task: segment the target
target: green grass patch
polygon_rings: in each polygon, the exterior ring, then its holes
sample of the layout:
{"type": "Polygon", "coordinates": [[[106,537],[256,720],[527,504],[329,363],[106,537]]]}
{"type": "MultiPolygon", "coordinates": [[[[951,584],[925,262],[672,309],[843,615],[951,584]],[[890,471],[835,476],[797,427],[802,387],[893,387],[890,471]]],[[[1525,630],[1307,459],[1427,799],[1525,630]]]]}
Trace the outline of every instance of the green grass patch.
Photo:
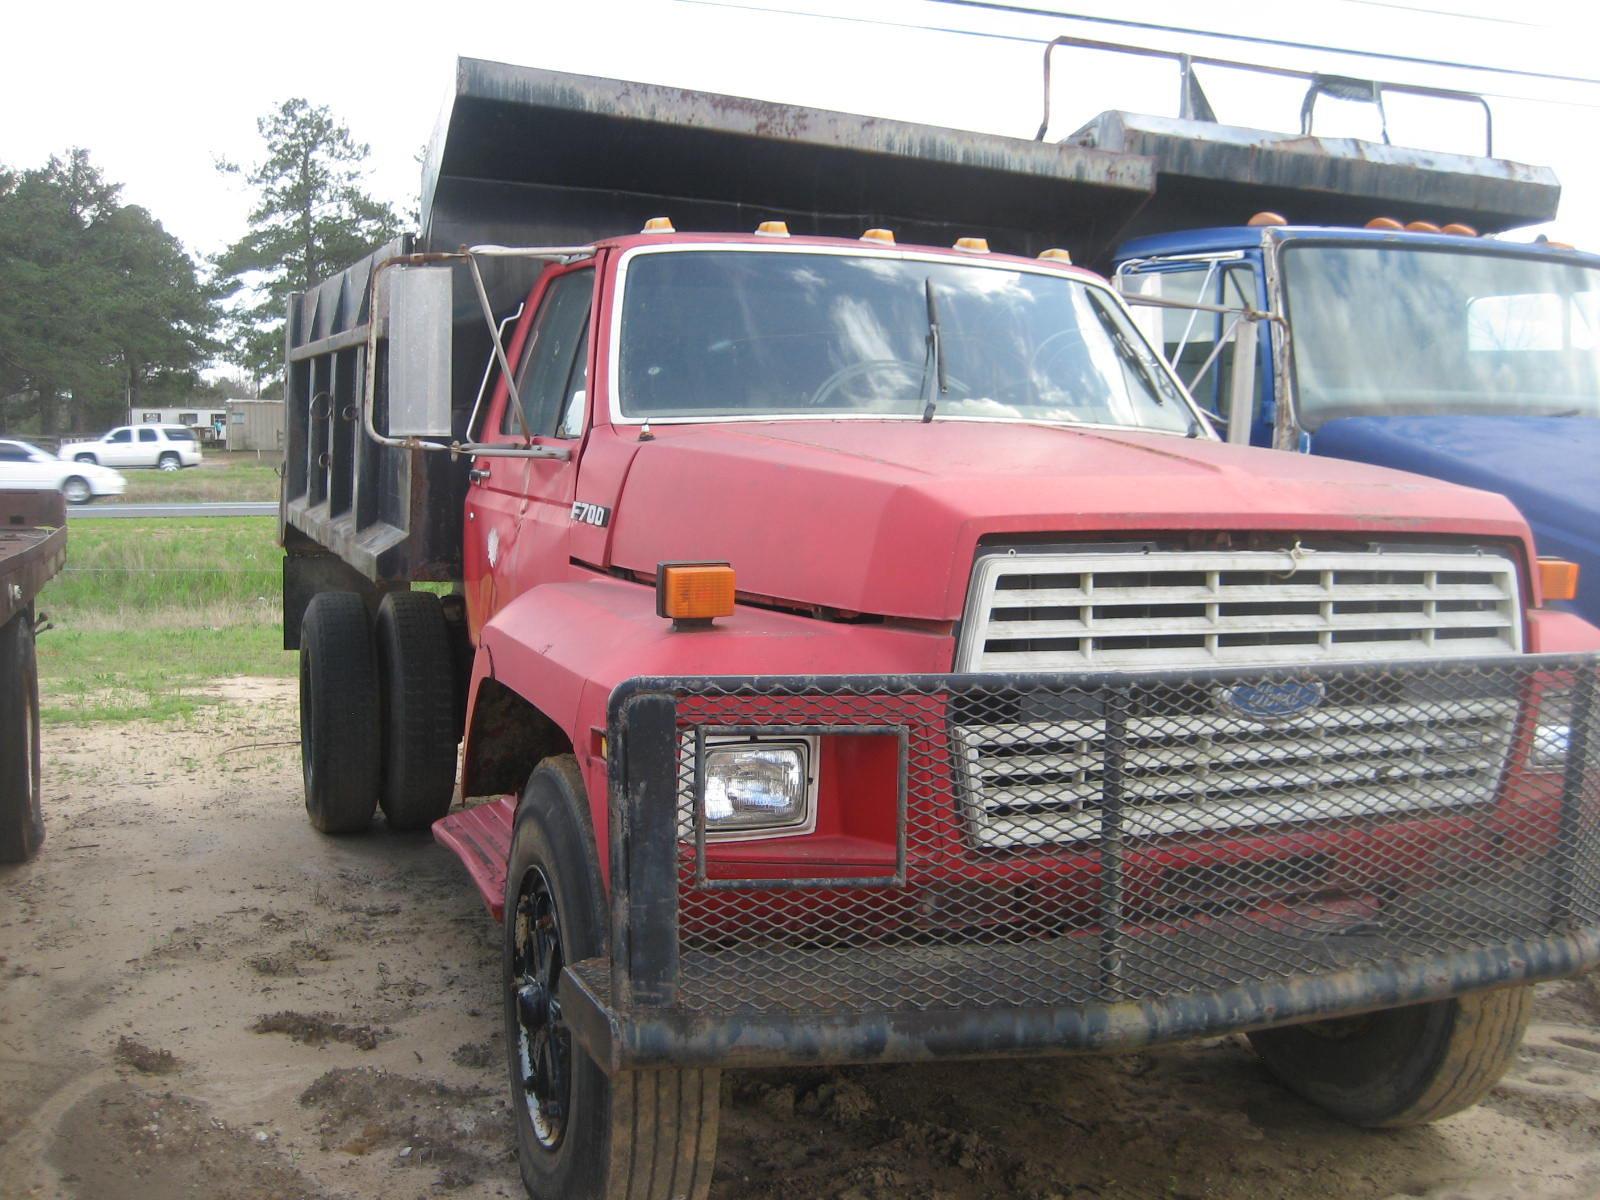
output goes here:
{"type": "Polygon", "coordinates": [[[189,716],[201,707],[218,703],[222,697],[208,688],[215,680],[235,676],[291,676],[297,671],[297,655],[282,650],[281,631],[276,623],[192,629],[167,628],[82,632],[59,627],[39,637],[38,654],[41,679],[41,719],[48,723],[169,719],[189,716]]]}
{"type": "Polygon", "coordinates": [[[166,473],[155,469],[122,469],[128,489],[117,501],[131,503],[231,502],[276,501],[279,496],[279,479],[274,458],[264,454],[260,459],[252,452],[234,453],[207,451],[200,466],[166,473]]]}
{"type": "Polygon", "coordinates": [[[214,680],[238,675],[283,676],[296,672],[297,656],[281,649],[280,556],[273,517],[124,520],[73,519],[69,531],[67,569],[45,587],[38,604],[56,626],[38,639],[43,719],[54,722],[182,717],[219,698],[207,690],[214,680]]]}

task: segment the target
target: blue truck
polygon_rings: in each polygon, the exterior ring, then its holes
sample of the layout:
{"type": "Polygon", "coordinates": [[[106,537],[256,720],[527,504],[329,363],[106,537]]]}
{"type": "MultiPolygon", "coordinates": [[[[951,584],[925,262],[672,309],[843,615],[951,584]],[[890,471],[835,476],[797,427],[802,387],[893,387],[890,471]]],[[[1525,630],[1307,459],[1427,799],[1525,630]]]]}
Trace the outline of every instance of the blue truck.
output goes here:
{"type": "MultiPolygon", "coordinates": [[[[1192,68],[1198,63],[1233,69],[1243,65],[1174,54],[1181,80],[1179,117],[1104,112],[1065,141],[1149,160],[1156,174],[1152,193],[1125,221],[1114,249],[1098,258],[1130,300],[1144,300],[1145,329],[1232,440],[1392,467],[1505,494],[1533,527],[1540,555],[1579,563],[1584,585],[1566,606],[1600,623],[1600,256],[1552,242],[1511,242],[1491,235],[1554,218],[1561,188],[1550,170],[1493,157],[1492,117],[1480,97],[1440,90],[1308,74],[1299,134],[1277,134],[1218,123],[1192,68]],[[1484,154],[1451,154],[1390,145],[1384,99],[1407,92],[1482,107],[1484,154]],[[1312,118],[1319,99],[1370,102],[1383,132],[1379,141],[1313,136],[1312,118]]],[[[1099,50],[1131,48],[1058,39],[1099,50]]]]}

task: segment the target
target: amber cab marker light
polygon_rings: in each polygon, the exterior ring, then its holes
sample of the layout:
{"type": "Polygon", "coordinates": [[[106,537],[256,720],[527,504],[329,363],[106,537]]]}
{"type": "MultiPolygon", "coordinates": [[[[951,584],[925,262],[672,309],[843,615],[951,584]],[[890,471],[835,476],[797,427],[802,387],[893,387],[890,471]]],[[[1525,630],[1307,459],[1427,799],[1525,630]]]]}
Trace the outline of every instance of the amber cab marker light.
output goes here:
{"type": "Polygon", "coordinates": [[[670,218],[663,216],[658,216],[647,219],[640,233],[651,234],[669,234],[675,232],[675,228],[670,218]]]}
{"type": "Polygon", "coordinates": [[[989,254],[989,246],[986,238],[971,236],[964,236],[958,238],[953,245],[953,249],[970,253],[981,254],[989,254]]]}
{"type": "Polygon", "coordinates": [[[725,562],[709,563],[662,563],[657,566],[656,609],[658,616],[671,619],[678,630],[709,627],[713,619],[733,615],[735,603],[735,575],[732,566],[725,562]]]}
{"type": "Polygon", "coordinates": [[[1538,566],[1543,600],[1547,603],[1553,601],[1569,601],[1577,598],[1580,572],[1579,564],[1561,559],[1541,557],[1538,561],[1538,566]]]}
{"type": "Polygon", "coordinates": [[[1377,216],[1366,223],[1366,229],[1395,232],[1404,230],[1405,226],[1399,221],[1393,218],[1384,216],[1377,216]]]}
{"type": "Polygon", "coordinates": [[[895,235],[891,230],[884,228],[868,228],[861,236],[860,241],[891,245],[895,244],[895,235]]]}
{"type": "Polygon", "coordinates": [[[1251,216],[1246,223],[1248,227],[1283,227],[1288,225],[1287,219],[1281,214],[1271,211],[1260,211],[1251,216]]]}
{"type": "Polygon", "coordinates": [[[1464,223],[1452,222],[1442,226],[1441,232],[1457,236],[1468,237],[1479,237],[1478,231],[1473,227],[1464,223]]]}
{"type": "Polygon", "coordinates": [[[1405,231],[1438,234],[1442,232],[1441,227],[1435,223],[1423,220],[1413,220],[1405,225],[1405,231]]]}
{"type": "Polygon", "coordinates": [[[779,220],[768,220],[760,222],[754,233],[758,236],[788,238],[790,235],[786,222],[779,220]]]}
{"type": "Polygon", "coordinates": [[[1050,248],[1043,251],[1037,256],[1040,260],[1056,262],[1070,265],[1072,260],[1069,252],[1061,248],[1050,248]]]}

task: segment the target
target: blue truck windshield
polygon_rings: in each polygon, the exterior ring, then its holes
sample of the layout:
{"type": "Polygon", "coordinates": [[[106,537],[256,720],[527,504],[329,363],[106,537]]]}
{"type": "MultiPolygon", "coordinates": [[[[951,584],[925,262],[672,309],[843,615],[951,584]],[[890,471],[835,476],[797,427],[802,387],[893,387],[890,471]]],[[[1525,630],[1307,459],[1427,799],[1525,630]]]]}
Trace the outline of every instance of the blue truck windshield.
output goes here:
{"type": "Polygon", "coordinates": [[[1600,415],[1600,271],[1580,263],[1460,249],[1310,243],[1285,245],[1283,256],[1299,422],[1310,430],[1339,417],[1401,414],[1600,415]]]}
{"type": "Polygon", "coordinates": [[[1140,427],[1187,434],[1198,420],[1145,341],[1105,292],[1067,275],[908,257],[818,252],[709,249],[637,254],[627,264],[623,290],[617,388],[623,416],[634,419],[826,416],[921,416],[932,400],[937,418],[980,418],[1140,427]],[[936,355],[929,334],[936,323],[939,331],[936,355]]]}

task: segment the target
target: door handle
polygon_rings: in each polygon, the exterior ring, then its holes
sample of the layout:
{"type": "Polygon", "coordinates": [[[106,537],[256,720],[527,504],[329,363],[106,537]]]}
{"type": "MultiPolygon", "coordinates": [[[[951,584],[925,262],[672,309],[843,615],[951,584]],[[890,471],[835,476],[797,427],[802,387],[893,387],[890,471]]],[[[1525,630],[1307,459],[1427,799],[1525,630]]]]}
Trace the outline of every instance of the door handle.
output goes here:
{"type": "Polygon", "coordinates": [[[470,468],[468,473],[470,481],[474,483],[481,483],[489,478],[491,474],[491,469],[487,466],[479,467],[475,466],[470,468]]]}

